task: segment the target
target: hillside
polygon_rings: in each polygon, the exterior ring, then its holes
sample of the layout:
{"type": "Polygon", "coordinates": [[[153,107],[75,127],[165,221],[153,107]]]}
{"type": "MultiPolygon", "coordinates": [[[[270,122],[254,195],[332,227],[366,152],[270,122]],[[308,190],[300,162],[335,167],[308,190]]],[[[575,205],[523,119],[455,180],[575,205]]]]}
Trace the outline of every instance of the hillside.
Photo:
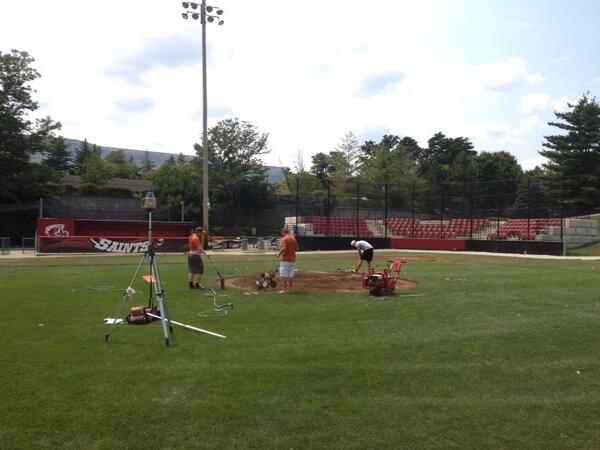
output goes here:
{"type": "MultiPolygon", "coordinates": [[[[117,150],[123,151],[127,159],[131,158],[136,165],[141,165],[146,153],[145,150],[128,149],[104,146],[99,146],[102,152],[102,156],[105,157],[111,152],[117,150]]],[[[265,166],[267,179],[272,184],[276,184],[283,179],[283,172],[281,167],[273,166],[265,166]]],[[[148,151],[149,156],[157,169],[159,167],[173,155],[171,153],[163,152],[148,151]]],[[[71,154],[75,156],[77,150],[80,146],[82,141],[75,139],[69,139],[65,138],[65,141],[71,154]]],[[[183,155],[186,161],[191,161],[196,156],[192,155],[183,155]]]]}

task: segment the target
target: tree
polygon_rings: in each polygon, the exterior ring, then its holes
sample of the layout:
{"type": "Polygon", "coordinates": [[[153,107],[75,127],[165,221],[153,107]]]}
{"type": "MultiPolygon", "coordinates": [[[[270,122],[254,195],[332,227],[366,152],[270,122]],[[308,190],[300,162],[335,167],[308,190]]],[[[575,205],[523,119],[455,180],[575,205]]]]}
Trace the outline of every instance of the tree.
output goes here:
{"type": "Polygon", "coordinates": [[[345,178],[349,178],[356,174],[358,158],[360,153],[358,141],[355,135],[350,130],[344,134],[340,144],[334,149],[341,157],[342,165],[338,166],[336,171],[341,172],[345,178]]]}
{"type": "Polygon", "coordinates": [[[201,210],[201,180],[198,171],[189,163],[176,164],[174,159],[172,163],[168,161],[164,163],[161,167],[152,173],[150,177],[153,183],[153,188],[156,194],[161,200],[161,204],[176,205],[183,201],[185,202],[187,212],[192,216],[198,216],[201,210]]]}
{"type": "Polygon", "coordinates": [[[426,187],[421,197],[420,203],[421,207],[432,211],[450,210],[457,214],[466,214],[469,208],[467,191],[468,187],[474,181],[476,172],[475,157],[477,153],[469,139],[464,137],[449,138],[439,131],[428,142],[428,147],[421,152],[419,160],[418,172],[424,179],[426,187]]]}
{"type": "MultiPolygon", "coordinates": [[[[245,180],[252,180],[260,185],[262,189],[270,189],[264,174],[264,168],[259,156],[268,153],[267,144],[268,134],[259,132],[254,125],[247,122],[241,122],[237,119],[224,119],[208,130],[208,139],[210,195],[212,206],[216,208],[220,205],[245,207],[235,199],[235,186],[245,180]]],[[[203,148],[198,144],[194,145],[198,156],[194,162],[198,172],[202,173],[203,148]]]]}
{"type": "Polygon", "coordinates": [[[547,207],[551,204],[556,206],[556,203],[548,201],[548,193],[545,182],[548,176],[543,169],[539,167],[524,172],[520,179],[518,187],[517,196],[514,207],[516,215],[522,216],[537,217],[560,216],[560,205],[551,208],[547,207]]]}
{"type": "Polygon", "coordinates": [[[146,151],[143,158],[140,170],[141,174],[144,179],[148,179],[150,178],[155,166],[154,162],[152,160],[148,151],[146,151]]]}
{"type": "Polygon", "coordinates": [[[123,150],[113,150],[106,156],[105,161],[108,165],[112,177],[129,179],[136,178],[137,173],[139,169],[132,162],[128,161],[123,150]]]}
{"type": "Polygon", "coordinates": [[[66,143],[62,135],[55,138],[52,138],[46,152],[46,158],[43,163],[52,169],[59,172],[66,173],[70,171],[72,165],[71,156],[66,143]]]}
{"type": "Polygon", "coordinates": [[[55,192],[59,182],[59,175],[47,166],[41,168],[36,164],[30,162],[30,155],[36,152],[45,153],[55,132],[61,125],[48,117],[31,121],[30,116],[39,108],[32,95],[35,92],[30,84],[41,76],[32,66],[34,59],[26,52],[13,50],[9,53],[0,53],[0,202],[29,201],[40,195],[51,195],[55,192]]]}
{"type": "Polygon", "coordinates": [[[75,155],[73,167],[74,174],[78,175],[82,174],[86,159],[93,153],[92,146],[88,142],[86,138],[80,144],[79,148],[76,150],[75,155]]]}
{"type": "Polygon", "coordinates": [[[80,175],[83,182],[98,184],[102,184],[113,177],[113,173],[111,169],[111,165],[102,159],[96,152],[92,152],[83,162],[81,169],[80,175]]]}
{"type": "Polygon", "coordinates": [[[475,157],[477,178],[474,184],[474,209],[489,208],[493,208],[494,214],[499,209],[504,211],[514,205],[523,170],[514,156],[506,151],[490,152],[484,151],[475,157]]]}
{"type": "Polygon", "coordinates": [[[388,194],[388,205],[394,207],[402,207],[407,206],[412,184],[415,180],[415,174],[412,167],[411,156],[406,147],[402,145],[400,137],[395,135],[384,135],[379,143],[368,141],[361,146],[360,167],[360,183],[366,184],[362,190],[371,191],[365,198],[374,200],[373,206],[382,206],[384,199],[384,185],[387,185],[388,194]]]}
{"type": "Polygon", "coordinates": [[[581,213],[589,211],[600,204],[600,107],[595,98],[589,98],[589,92],[583,95],[576,104],[568,103],[569,111],[554,113],[558,121],[548,123],[551,126],[567,132],[563,134],[545,136],[544,149],[539,153],[550,161],[544,165],[548,170],[553,187],[551,194],[556,198],[560,197],[559,186],[562,186],[562,194],[564,202],[581,213]]]}

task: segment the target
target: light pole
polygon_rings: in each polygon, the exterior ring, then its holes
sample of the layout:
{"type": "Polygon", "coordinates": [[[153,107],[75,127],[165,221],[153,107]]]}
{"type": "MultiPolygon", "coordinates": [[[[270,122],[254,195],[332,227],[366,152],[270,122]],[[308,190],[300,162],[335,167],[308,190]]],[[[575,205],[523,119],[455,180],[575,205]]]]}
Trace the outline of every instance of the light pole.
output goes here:
{"type": "Polygon", "coordinates": [[[206,5],[206,0],[202,0],[200,4],[192,2],[182,2],[182,7],[186,10],[182,14],[183,19],[187,20],[190,16],[194,20],[200,20],[202,27],[202,62],[203,84],[203,131],[202,136],[203,158],[203,224],[204,232],[208,233],[209,226],[208,213],[209,207],[208,184],[208,149],[207,126],[207,69],[206,46],[206,21],[213,23],[216,19],[219,26],[223,25],[224,21],[220,18],[224,11],[218,7],[206,5]]]}

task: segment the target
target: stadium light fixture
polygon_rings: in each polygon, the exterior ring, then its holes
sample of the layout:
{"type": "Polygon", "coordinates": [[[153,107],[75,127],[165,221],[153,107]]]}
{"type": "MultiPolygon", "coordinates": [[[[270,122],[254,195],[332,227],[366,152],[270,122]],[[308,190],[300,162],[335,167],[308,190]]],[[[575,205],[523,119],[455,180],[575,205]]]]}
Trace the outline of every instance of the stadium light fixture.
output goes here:
{"type": "Polygon", "coordinates": [[[208,195],[208,148],[207,125],[207,116],[208,112],[207,103],[207,68],[206,45],[206,22],[213,23],[216,19],[219,26],[225,24],[222,18],[223,10],[216,6],[211,6],[206,4],[206,0],[202,0],[202,3],[189,2],[185,1],[181,3],[184,10],[182,14],[182,19],[187,19],[191,16],[194,21],[199,19],[202,26],[202,62],[203,84],[203,129],[202,136],[203,158],[203,227],[206,233],[209,229],[209,209],[210,203],[208,195]]]}

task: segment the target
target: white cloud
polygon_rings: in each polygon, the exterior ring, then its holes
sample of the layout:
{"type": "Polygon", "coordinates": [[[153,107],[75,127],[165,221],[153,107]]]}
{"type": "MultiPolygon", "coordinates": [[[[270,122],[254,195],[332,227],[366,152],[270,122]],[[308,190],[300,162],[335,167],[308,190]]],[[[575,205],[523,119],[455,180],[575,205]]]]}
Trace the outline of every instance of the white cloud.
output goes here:
{"type": "Polygon", "coordinates": [[[520,98],[521,111],[528,114],[533,112],[537,110],[543,110],[547,109],[551,101],[551,95],[547,92],[540,92],[532,94],[526,95],[520,98]]]}
{"type": "Polygon", "coordinates": [[[545,80],[543,76],[539,74],[530,72],[527,68],[527,63],[521,57],[513,57],[496,64],[489,64],[481,66],[478,69],[484,82],[484,87],[491,92],[506,92],[520,86],[545,80]]]}
{"type": "Polygon", "coordinates": [[[540,157],[533,158],[529,158],[520,160],[520,163],[523,168],[523,169],[528,170],[534,169],[536,166],[540,166],[549,161],[545,158],[540,156],[540,157]]]}
{"type": "Polygon", "coordinates": [[[564,96],[554,100],[552,103],[553,109],[558,112],[563,112],[568,110],[568,105],[569,101],[568,98],[564,96]]]}
{"type": "Polygon", "coordinates": [[[517,127],[514,128],[511,132],[513,135],[520,136],[526,135],[536,128],[540,128],[545,126],[545,123],[536,115],[532,115],[520,121],[517,127]]]}

